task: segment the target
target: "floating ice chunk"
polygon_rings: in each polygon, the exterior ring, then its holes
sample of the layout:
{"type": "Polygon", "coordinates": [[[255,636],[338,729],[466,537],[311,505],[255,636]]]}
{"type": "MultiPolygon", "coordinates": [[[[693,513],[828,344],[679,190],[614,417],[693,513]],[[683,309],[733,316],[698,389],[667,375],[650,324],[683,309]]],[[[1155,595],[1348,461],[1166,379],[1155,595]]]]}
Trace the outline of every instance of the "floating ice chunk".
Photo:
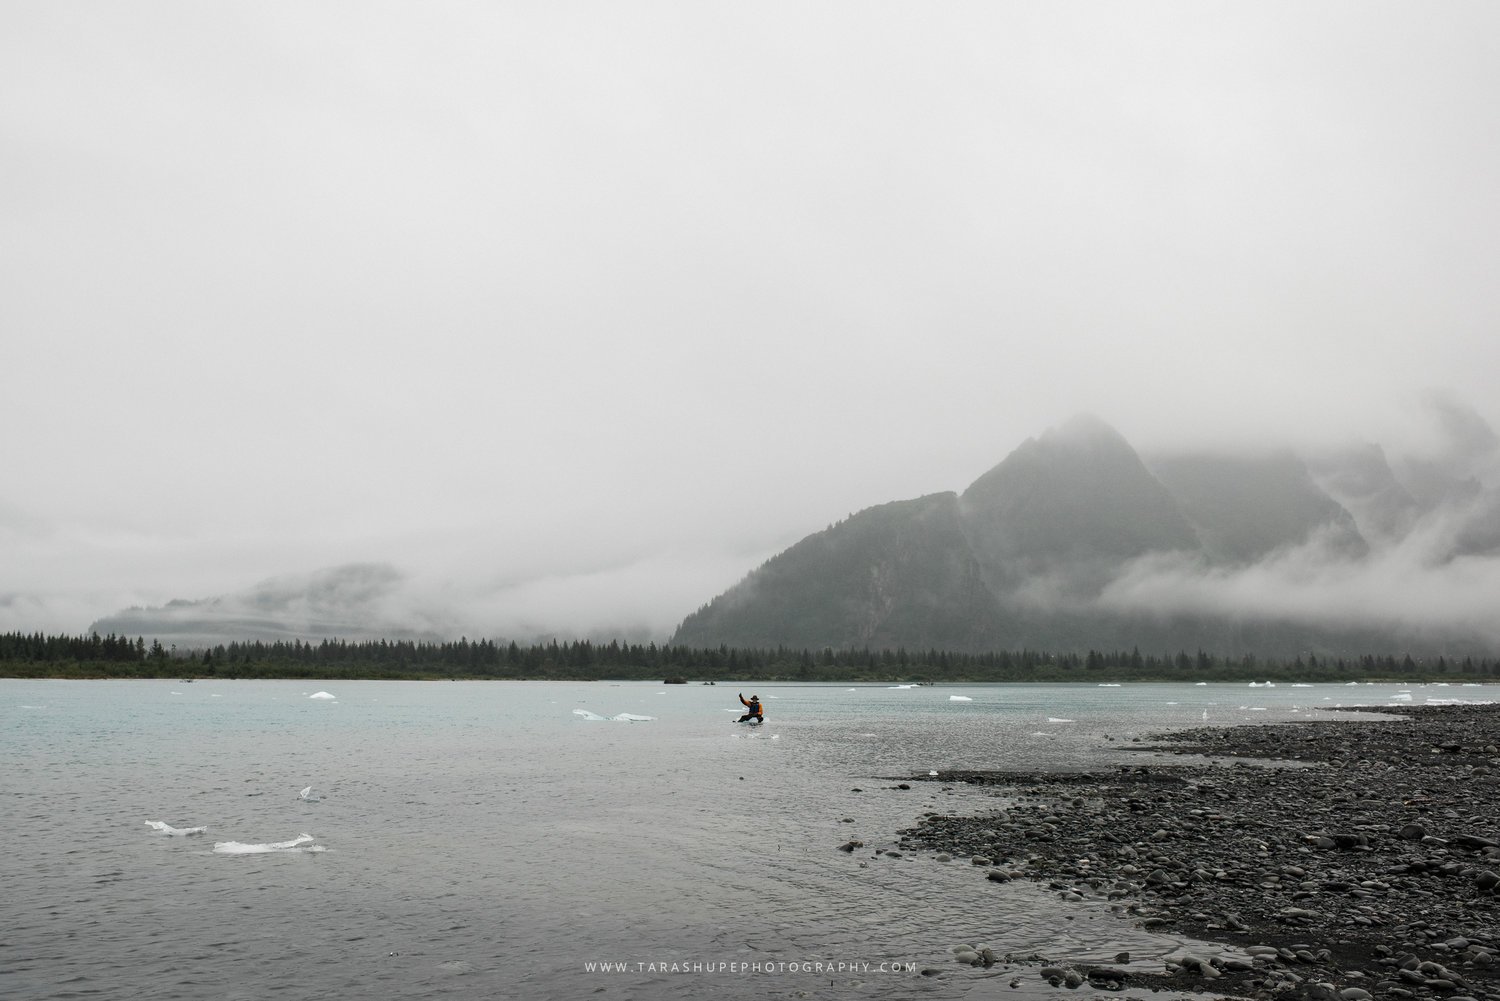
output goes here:
{"type": "Polygon", "coordinates": [[[626,713],[622,713],[611,716],[605,716],[582,709],[574,709],[572,713],[590,721],[652,721],[656,717],[626,713]]]}
{"type": "Polygon", "coordinates": [[[299,800],[310,802],[322,802],[322,797],[315,795],[313,786],[308,786],[299,791],[299,800]]]}
{"type": "Polygon", "coordinates": [[[1208,682],[1199,682],[1194,684],[1196,684],[1196,686],[1203,687],[1207,686],[1208,682]]]}
{"type": "Polygon", "coordinates": [[[246,854],[320,852],[327,850],[322,846],[313,844],[314,837],[305,833],[289,841],[274,843],[243,843],[231,841],[214,843],[213,852],[223,854],[246,854]]]}
{"type": "Polygon", "coordinates": [[[207,831],[207,826],[200,826],[188,828],[175,828],[161,821],[146,821],[146,825],[164,834],[171,836],[184,836],[201,834],[207,831]]]}
{"type": "Polygon", "coordinates": [[[971,697],[959,695],[949,695],[949,701],[962,702],[970,702],[974,700],[971,697]]]}
{"type": "Polygon", "coordinates": [[[1097,687],[1121,687],[1120,683],[1100,683],[1097,687]]]}
{"type": "Polygon", "coordinates": [[[1076,722],[1075,720],[1063,718],[1048,717],[1047,722],[1055,724],[1072,723],[1076,722]]]}
{"type": "Polygon", "coordinates": [[[888,686],[888,690],[896,690],[913,689],[918,686],[915,684],[899,684],[901,685],[888,686]]]}
{"type": "Polygon", "coordinates": [[[336,699],[336,696],[325,691],[319,691],[308,696],[309,699],[328,700],[336,699]]]}

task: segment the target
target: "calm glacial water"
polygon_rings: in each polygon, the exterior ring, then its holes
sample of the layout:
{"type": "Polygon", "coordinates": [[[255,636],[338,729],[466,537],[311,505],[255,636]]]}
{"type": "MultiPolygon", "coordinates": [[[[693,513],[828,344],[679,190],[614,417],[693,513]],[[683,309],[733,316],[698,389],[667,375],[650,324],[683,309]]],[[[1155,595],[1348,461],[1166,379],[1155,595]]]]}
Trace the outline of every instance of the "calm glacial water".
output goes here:
{"type": "Polygon", "coordinates": [[[0,680],[0,800],[6,844],[0,855],[0,998],[444,998],[975,998],[1000,996],[1000,980],[950,963],[947,949],[959,941],[1077,961],[1104,961],[1126,947],[1151,969],[1181,941],[1138,931],[1096,904],[1063,905],[1037,886],[989,884],[964,862],[940,863],[929,857],[871,857],[926,812],[984,809],[983,791],[923,783],[903,792],[890,777],[949,768],[1073,768],[1117,762],[1130,737],[1172,726],[1306,719],[1319,706],[1495,698],[1496,687],[1125,685],[792,686],[745,683],[768,704],[768,723],[757,731],[734,725],[737,687],[624,683],[75,682],[0,680]],[[944,968],[943,978],[922,977],[906,965],[944,968]],[[869,847],[850,855],[835,848],[853,837],[869,847]],[[206,829],[202,834],[174,835],[150,825],[206,829]]]}

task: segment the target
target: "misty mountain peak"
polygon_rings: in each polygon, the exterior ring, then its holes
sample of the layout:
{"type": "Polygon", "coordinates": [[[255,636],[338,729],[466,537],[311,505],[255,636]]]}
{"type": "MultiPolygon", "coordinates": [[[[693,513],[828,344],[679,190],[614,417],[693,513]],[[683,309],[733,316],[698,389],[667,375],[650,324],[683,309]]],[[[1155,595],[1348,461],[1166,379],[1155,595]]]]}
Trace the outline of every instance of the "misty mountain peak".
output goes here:
{"type": "Polygon", "coordinates": [[[1112,426],[1096,415],[1089,413],[1078,413],[1061,424],[1046,430],[1041,436],[1042,441],[1061,447],[1106,449],[1123,447],[1128,450],[1130,446],[1124,437],[1112,426]]]}
{"type": "Polygon", "coordinates": [[[1171,494],[1149,471],[1125,438],[1098,417],[1083,414],[1022,444],[1003,461],[974,482],[961,496],[962,513],[989,580],[1002,591],[1021,577],[1102,562],[1112,564],[1150,552],[1196,548],[1199,541],[1171,494]]]}

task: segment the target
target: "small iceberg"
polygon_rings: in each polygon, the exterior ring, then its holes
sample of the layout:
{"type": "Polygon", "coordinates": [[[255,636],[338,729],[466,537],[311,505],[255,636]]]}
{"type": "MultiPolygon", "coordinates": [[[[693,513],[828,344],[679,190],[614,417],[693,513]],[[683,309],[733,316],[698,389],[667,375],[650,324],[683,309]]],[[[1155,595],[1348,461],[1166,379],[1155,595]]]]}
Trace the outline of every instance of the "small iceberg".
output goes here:
{"type": "Polygon", "coordinates": [[[972,702],[973,700],[971,697],[959,695],[949,695],[949,701],[960,702],[972,702]]]}
{"type": "Polygon", "coordinates": [[[306,853],[326,851],[324,847],[312,843],[314,840],[313,836],[304,833],[289,841],[274,843],[261,843],[253,844],[230,841],[214,843],[213,853],[226,854],[306,853]]]}
{"type": "Polygon", "coordinates": [[[888,690],[898,690],[913,689],[919,686],[915,684],[899,684],[901,685],[888,686],[888,690]]]}
{"type": "Polygon", "coordinates": [[[1077,722],[1072,719],[1049,717],[1046,722],[1056,724],[1064,724],[1077,722]]]}
{"type": "Polygon", "coordinates": [[[146,821],[145,825],[169,836],[185,836],[202,834],[207,831],[207,826],[200,826],[188,828],[175,828],[162,821],[146,821]]]}
{"type": "Polygon", "coordinates": [[[309,699],[328,700],[336,699],[336,696],[325,691],[319,691],[308,696],[309,699]]]}
{"type": "Polygon", "coordinates": [[[299,791],[299,800],[310,802],[322,802],[322,797],[315,795],[313,786],[308,786],[299,791]]]}
{"type": "Polygon", "coordinates": [[[654,720],[656,717],[627,713],[621,713],[611,716],[605,716],[582,709],[574,709],[572,713],[590,721],[625,721],[629,722],[654,720]]]}
{"type": "Polygon", "coordinates": [[[1121,687],[1120,683],[1099,683],[1097,687],[1121,687]]]}

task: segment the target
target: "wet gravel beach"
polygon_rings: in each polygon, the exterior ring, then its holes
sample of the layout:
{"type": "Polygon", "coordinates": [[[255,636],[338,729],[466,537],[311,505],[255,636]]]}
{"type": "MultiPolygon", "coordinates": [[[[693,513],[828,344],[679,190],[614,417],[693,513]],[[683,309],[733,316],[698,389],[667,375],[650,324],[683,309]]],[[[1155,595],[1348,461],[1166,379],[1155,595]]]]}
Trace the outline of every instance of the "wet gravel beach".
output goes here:
{"type": "Polygon", "coordinates": [[[1183,764],[1131,763],[1089,774],[946,772],[922,780],[983,785],[996,796],[996,810],[977,816],[928,815],[902,835],[902,848],[973,863],[976,880],[1034,880],[1053,889],[1063,906],[1091,899],[1105,901],[1125,921],[1223,946],[1171,956],[1161,969],[1143,971],[1123,953],[1113,965],[1072,966],[1035,957],[958,956],[974,963],[997,962],[1017,977],[1081,988],[1204,991],[1245,997],[1359,1001],[1386,999],[1500,1000],[1500,705],[1444,705],[1365,710],[1392,714],[1388,721],[1331,717],[1290,724],[1195,729],[1153,736],[1127,748],[1205,756],[1183,764]]]}

